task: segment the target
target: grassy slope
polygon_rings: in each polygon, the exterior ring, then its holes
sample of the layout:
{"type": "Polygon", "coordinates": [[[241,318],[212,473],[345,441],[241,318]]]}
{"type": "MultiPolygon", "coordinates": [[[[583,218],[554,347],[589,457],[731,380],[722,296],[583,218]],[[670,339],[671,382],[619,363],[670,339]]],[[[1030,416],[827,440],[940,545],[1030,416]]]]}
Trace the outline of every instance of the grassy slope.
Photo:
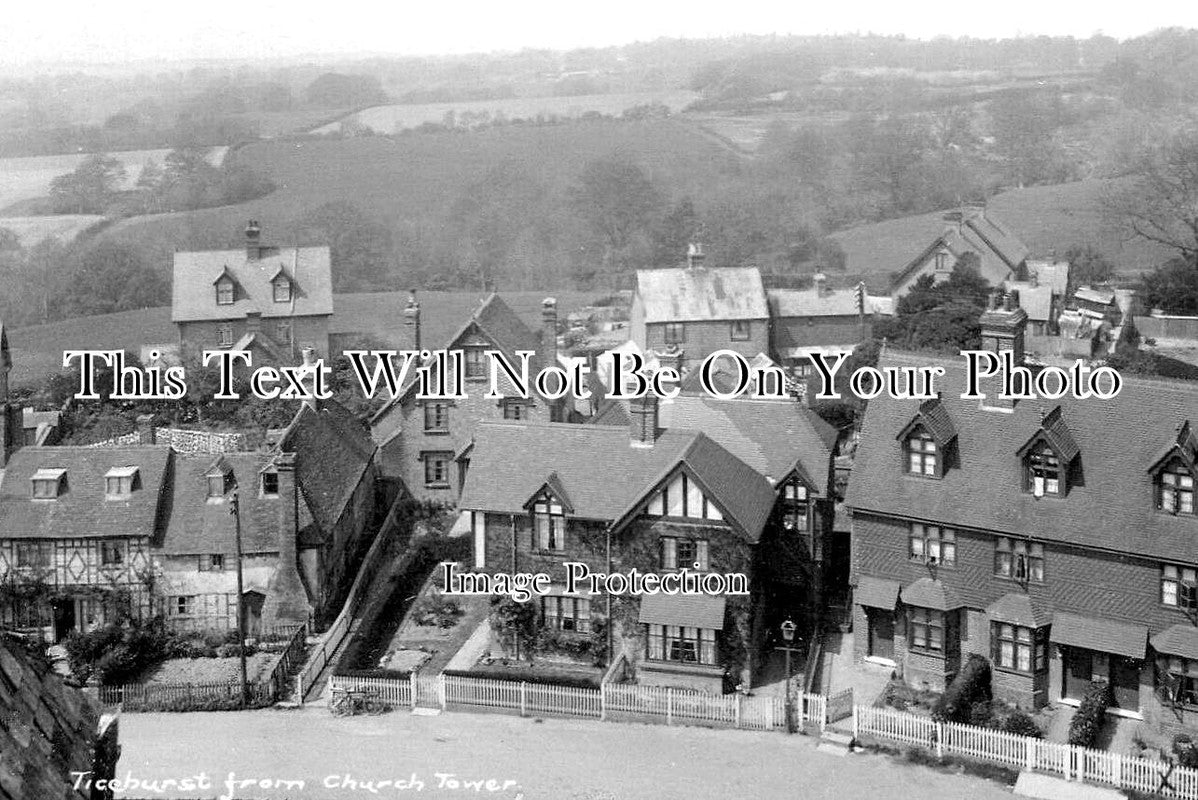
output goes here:
{"type": "MultiPolygon", "coordinates": [[[[1092,180],[1059,185],[1007,190],[990,199],[987,211],[1027,244],[1035,258],[1046,256],[1052,251],[1061,256],[1070,246],[1090,244],[1109,258],[1124,275],[1135,275],[1171,257],[1169,250],[1144,241],[1131,238],[1106,216],[1099,204],[1107,182],[1092,180]]],[[[848,274],[885,276],[900,269],[921,252],[947,224],[938,212],[855,227],[833,235],[846,250],[848,274]]],[[[879,280],[877,290],[883,289],[879,280]]]]}
{"type": "Polygon", "coordinates": [[[269,174],[280,188],[270,195],[248,203],[193,212],[130,219],[110,228],[104,236],[133,238],[151,249],[155,258],[166,270],[173,250],[238,246],[247,218],[257,218],[273,241],[293,241],[297,236],[292,224],[300,215],[329,201],[350,201],[380,221],[390,221],[398,231],[407,222],[439,227],[451,205],[491,166],[506,160],[522,164],[555,196],[563,197],[588,162],[620,149],[631,154],[670,188],[694,191],[714,172],[735,158],[692,127],[671,119],[637,123],[602,121],[545,127],[517,126],[470,133],[414,134],[397,138],[367,137],[343,140],[270,141],[247,146],[238,152],[239,161],[269,174]]]}

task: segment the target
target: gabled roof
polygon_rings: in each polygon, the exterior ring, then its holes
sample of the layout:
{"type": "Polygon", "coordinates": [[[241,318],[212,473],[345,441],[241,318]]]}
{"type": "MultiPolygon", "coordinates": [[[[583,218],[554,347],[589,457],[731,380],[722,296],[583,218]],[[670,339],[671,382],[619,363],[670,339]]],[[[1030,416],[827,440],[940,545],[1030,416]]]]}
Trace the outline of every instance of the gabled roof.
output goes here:
{"type": "Polygon", "coordinates": [[[547,493],[559,502],[566,513],[573,513],[574,509],[563,484],[556,471],[551,471],[539,491],[530,497],[524,506],[526,509],[531,507],[543,494],[547,493]]]}
{"type": "Polygon", "coordinates": [[[312,247],[263,247],[260,259],[249,259],[246,248],[228,250],[176,252],[174,256],[171,318],[173,322],[203,321],[241,318],[256,311],[265,318],[291,316],[332,315],[333,305],[330,253],[328,246],[312,247]],[[271,281],[282,269],[293,282],[292,301],[284,303],[274,303],[271,281]],[[234,281],[237,288],[235,303],[218,306],[213,285],[225,273],[234,281]]]}
{"type": "Polygon", "coordinates": [[[1180,458],[1189,470],[1193,473],[1198,465],[1198,440],[1195,436],[1188,420],[1178,426],[1176,436],[1164,449],[1159,456],[1149,467],[1150,474],[1154,474],[1164,467],[1175,457],[1180,458]]]}
{"type": "MultiPolygon", "coordinates": [[[[1029,249],[1003,225],[987,213],[975,209],[964,211],[964,219],[959,223],[951,222],[947,225],[943,215],[937,220],[931,220],[928,227],[938,224],[941,228],[934,233],[929,230],[928,244],[904,265],[892,284],[896,287],[906,284],[936,251],[944,249],[956,260],[969,252],[978,255],[980,275],[993,285],[998,285],[1008,278],[1027,257],[1029,249]]],[[[854,272],[867,271],[849,253],[848,268],[854,272]]],[[[900,220],[894,223],[909,227],[912,221],[900,220]]]]}
{"type": "Polygon", "coordinates": [[[931,398],[923,401],[914,417],[895,437],[904,441],[916,426],[921,427],[935,442],[938,448],[942,450],[957,437],[957,432],[946,406],[937,398],[931,398]]]}
{"type": "Polygon", "coordinates": [[[1080,453],[1080,449],[1063,417],[1061,406],[1057,405],[1047,414],[1042,418],[1039,429],[1020,447],[1017,453],[1021,457],[1031,450],[1034,445],[1042,441],[1049,445],[1064,465],[1073,461],[1080,453]]]}
{"type": "Polygon", "coordinates": [[[152,537],[156,534],[161,503],[170,474],[171,449],[164,446],[106,447],[63,446],[59,447],[24,447],[13,454],[0,481],[0,538],[74,538],[136,536],[152,537]],[[141,488],[118,500],[106,499],[105,475],[113,469],[137,465],[141,478],[141,488]],[[55,499],[32,500],[32,479],[39,471],[48,476],[66,472],[66,490],[55,499]]]}
{"type": "Polygon", "coordinates": [[[295,453],[296,481],[316,523],[324,534],[330,534],[373,461],[375,446],[367,430],[345,407],[333,400],[321,401],[317,410],[303,404],[281,437],[275,450],[295,453]]]}
{"type": "Polygon", "coordinates": [[[699,321],[767,319],[770,313],[760,273],[755,267],[728,268],[684,267],[680,268],[638,270],[636,293],[642,303],[646,323],[699,321]]]}
{"type": "MultiPolygon", "coordinates": [[[[1012,411],[983,409],[977,401],[960,400],[965,378],[962,361],[889,351],[880,360],[879,367],[942,366],[941,397],[956,424],[958,465],[935,481],[903,474],[902,454],[895,434],[918,412],[919,400],[897,400],[883,395],[868,402],[860,442],[849,483],[847,502],[855,513],[868,512],[999,534],[1025,536],[1153,558],[1194,563],[1198,520],[1189,515],[1167,515],[1156,512],[1150,467],[1161,455],[1161,447],[1176,438],[1179,423],[1198,418],[1198,391],[1192,383],[1147,379],[1125,374],[1121,393],[1112,400],[1077,399],[1069,395],[1050,402],[1060,405],[1075,447],[1083,453],[1084,480],[1072,486],[1066,498],[1038,499],[1024,489],[1023,467],[1016,453],[1042,425],[1045,401],[1019,400],[1012,411]]],[[[997,390],[996,382],[983,379],[981,389],[988,394],[997,390]]]]}
{"type": "Polygon", "coordinates": [[[1059,295],[1063,295],[1067,292],[1070,268],[1069,262],[1065,261],[1034,259],[1029,259],[1025,262],[1029,278],[1034,275],[1039,285],[1049,287],[1051,291],[1059,295]]]}
{"type": "Polygon", "coordinates": [[[614,524],[633,517],[650,494],[680,469],[685,469],[724,511],[725,519],[752,542],[758,538],[775,499],[774,490],[760,474],[700,432],[667,429],[651,447],[632,446],[627,428],[559,423],[531,424],[482,422],[475,430],[475,443],[459,509],[517,514],[525,513],[527,501],[544,487],[546,471],[551,469],[564,493],[570,497],[576,517],[614,524]]]}

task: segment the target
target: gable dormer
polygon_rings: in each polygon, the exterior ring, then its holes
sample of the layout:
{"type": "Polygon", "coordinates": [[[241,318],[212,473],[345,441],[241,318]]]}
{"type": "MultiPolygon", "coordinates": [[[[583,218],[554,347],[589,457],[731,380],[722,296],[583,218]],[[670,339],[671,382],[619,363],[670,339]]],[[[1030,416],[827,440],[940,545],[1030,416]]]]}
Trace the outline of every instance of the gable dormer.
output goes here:
{"type": "Polygon", "coordinates": [[[723,521],[724,517],[720,508],[708,498],[697,481],[684,470],[679,469],[652,494],[644,512],[650,516],[656,516],[723,521]]]}
{"type": "Polygon", "coordinates": [[[534,550],[545,552],[560,552],[565,550],[567,529],[566,516],[574,511],[559,477],[555,471],[549,474],[539,490],[525,503],[524,508],[532,514],[532,546],[534,550]]]}
{"type": "Polygon", "coordinates": [[[235,304],[238,298],[238,283],[226,266],[213,282],[215,294],[215,301],[218,306],[227,306],[235,304]]]}
{"type": "Polygon", "coordinates": [[[1198,474],[1198,442],[1188,420],[1178,426],[1176,436],[1148,469],[1153,482],[1155,509],[1171,514],[1182,514],[1193,515],[1195,511],[1194,497],[1195,479],[1198,474]]]}
{"type": "Polygon", "coordinates": [[[1064,497],[1068,492],[1070,484],[1070,474],[1080,454],[1080,450],[1063,417],[1061,407],[1057,406],[1042,418],[1040,427],[1016,454],[1021,460],[1024,490],[1036,497],[1064,497]]]}
{"type": "Polygon", "coordinates": [[[134,492],[141,489],[140,469],[136,466],[112,467],[105,475],[105,498],[111,500],[128,499],[134,492]]]}
{"type": "Polygon", "coordinates": [[[53,468],[38,468],[31,478],[31,486],[32,498],[36,500],[55,500],[67,491],[67,478],[65,469],[53,468]]]}
{"type": "Polygon", "coordinates": [[[221,501],[234,488],[235,480],[232,468],[223,458],[218,458],[204,474],[206,485],[206,493],[208,502],[221,501]]]}
{"type": "Polygon", "coordinates": [[[898,434],[896,438],[901,442],[903,451],[903,469],[906,474],[937,478],[943,477],[955,447],[957,436],[955,426],[946,408],[939,398],[932,398],[922,402],[916,414],[898,434]]]}
{"type": "Polygon", "coordinates": [[[272,300],[276,303],[289,303],[293,301],[296,287],[294,281],[281,264],[275,272],[271,279],[272,300]]]}
{"type": "Polygon", "coordinates": [[[810,480],[799,466],[778,483],[778,511],[782,527],[786,530],[805,534],[810,531],[811,516],[810,511],[814,492],[810,480]]]}

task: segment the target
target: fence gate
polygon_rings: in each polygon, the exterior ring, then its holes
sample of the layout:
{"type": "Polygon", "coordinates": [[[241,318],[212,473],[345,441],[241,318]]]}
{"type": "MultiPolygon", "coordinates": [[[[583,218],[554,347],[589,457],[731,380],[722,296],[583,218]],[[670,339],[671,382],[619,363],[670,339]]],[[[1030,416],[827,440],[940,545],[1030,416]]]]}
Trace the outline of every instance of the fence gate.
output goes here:
{"type": "Polygon", "coordinates": [[[829,724],[853,715],[853,690],[850,688],[828,697],[826,706],[827,720],[829,724]]]}
{"type": "Polygon", "coordinates": [[[413,686],[414,692],[413,705],[417,708],[433,709],[442,710],[444,706],[442,694],[442,680],[440,674],[428,674],[414,673],[413,678],[413,686]]]}

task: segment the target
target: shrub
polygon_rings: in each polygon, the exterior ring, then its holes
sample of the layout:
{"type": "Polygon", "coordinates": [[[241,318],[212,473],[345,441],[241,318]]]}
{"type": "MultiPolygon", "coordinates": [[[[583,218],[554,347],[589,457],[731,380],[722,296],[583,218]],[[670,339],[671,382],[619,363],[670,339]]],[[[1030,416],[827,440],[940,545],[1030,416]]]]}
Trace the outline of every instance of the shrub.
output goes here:
{"type": "Polygon", "coordinates": [[[410,612],[415,623],[422,626],[434,626],[442,628],[450,628],[454,626],[459,618],[465,613],[460,604],[453,600],[446,600],[438,590],[422,596],[413,606],[410,612]]]}
{"type": "Polygon", "coordinates": [[[998,729],[1004,732],[1039,739],[1043,738],[1043,732],[1031,717],[1022,711],[1016,710],[1008,715],[997,725],[998,729]]]}
{"type": "Polygon", "coordinates": [[[204,640],[198,640],[194,639],[185,641],[179,644],[175,652],[178,657],[187,658],[215,658],[217,655],[217,648],[209,644],[204,640]]]}
{"type": "Polygon", "coordinates": [[[1070,723],[1068,742],[1072,745],[1084,747],[1092,747],[1097,739],[1105,719],[1105,712],[1111,701],[1110,687],[1106,682],[1098,681],[1090,684],[1085,693],[1077,710],[1070,723]]]}
{"type": "MultiPolygon", "coordinates": [[[[216,656],[220,658],[230,658],[239,657],[241,653],[242,647],[236,644],[226,644],[216,648],[216,656]]],[[[254,655],[257,651],[257,647],[253,645],[246,645],[244,648],[246,657],[254,655]]]]}
{"type": "Polygon", "coordinates": [[[179,643],[160,617],[147,620],[129,620],[104,626],[84,634],[72,634],[66,642],[68,661],[72,671],[79,680],[86,681],[94,675],[105,685],[116,685],[134,682],[143,671],[178,651],[179,643]]]}
{"type": "Polygon", "coordinates": [[[1179,766],[1195,768],[1193,767],[1198,767],[1198,749],[1189,735],[1184,733],[1179,733],[1173,737],[1172,746],[1172,750],[1175,755],[1179,766]]]}
{"type": "Polygon", "coordinates": [[[989,661],[984,657],[977,654],[971,654],[964,665],[957,674],[936,703],[932,710],[933,717],[939,721],[968,723],[972,721],[974,706],[979,703],[988,703],[991,699],[991,670],[989,661]]]}

